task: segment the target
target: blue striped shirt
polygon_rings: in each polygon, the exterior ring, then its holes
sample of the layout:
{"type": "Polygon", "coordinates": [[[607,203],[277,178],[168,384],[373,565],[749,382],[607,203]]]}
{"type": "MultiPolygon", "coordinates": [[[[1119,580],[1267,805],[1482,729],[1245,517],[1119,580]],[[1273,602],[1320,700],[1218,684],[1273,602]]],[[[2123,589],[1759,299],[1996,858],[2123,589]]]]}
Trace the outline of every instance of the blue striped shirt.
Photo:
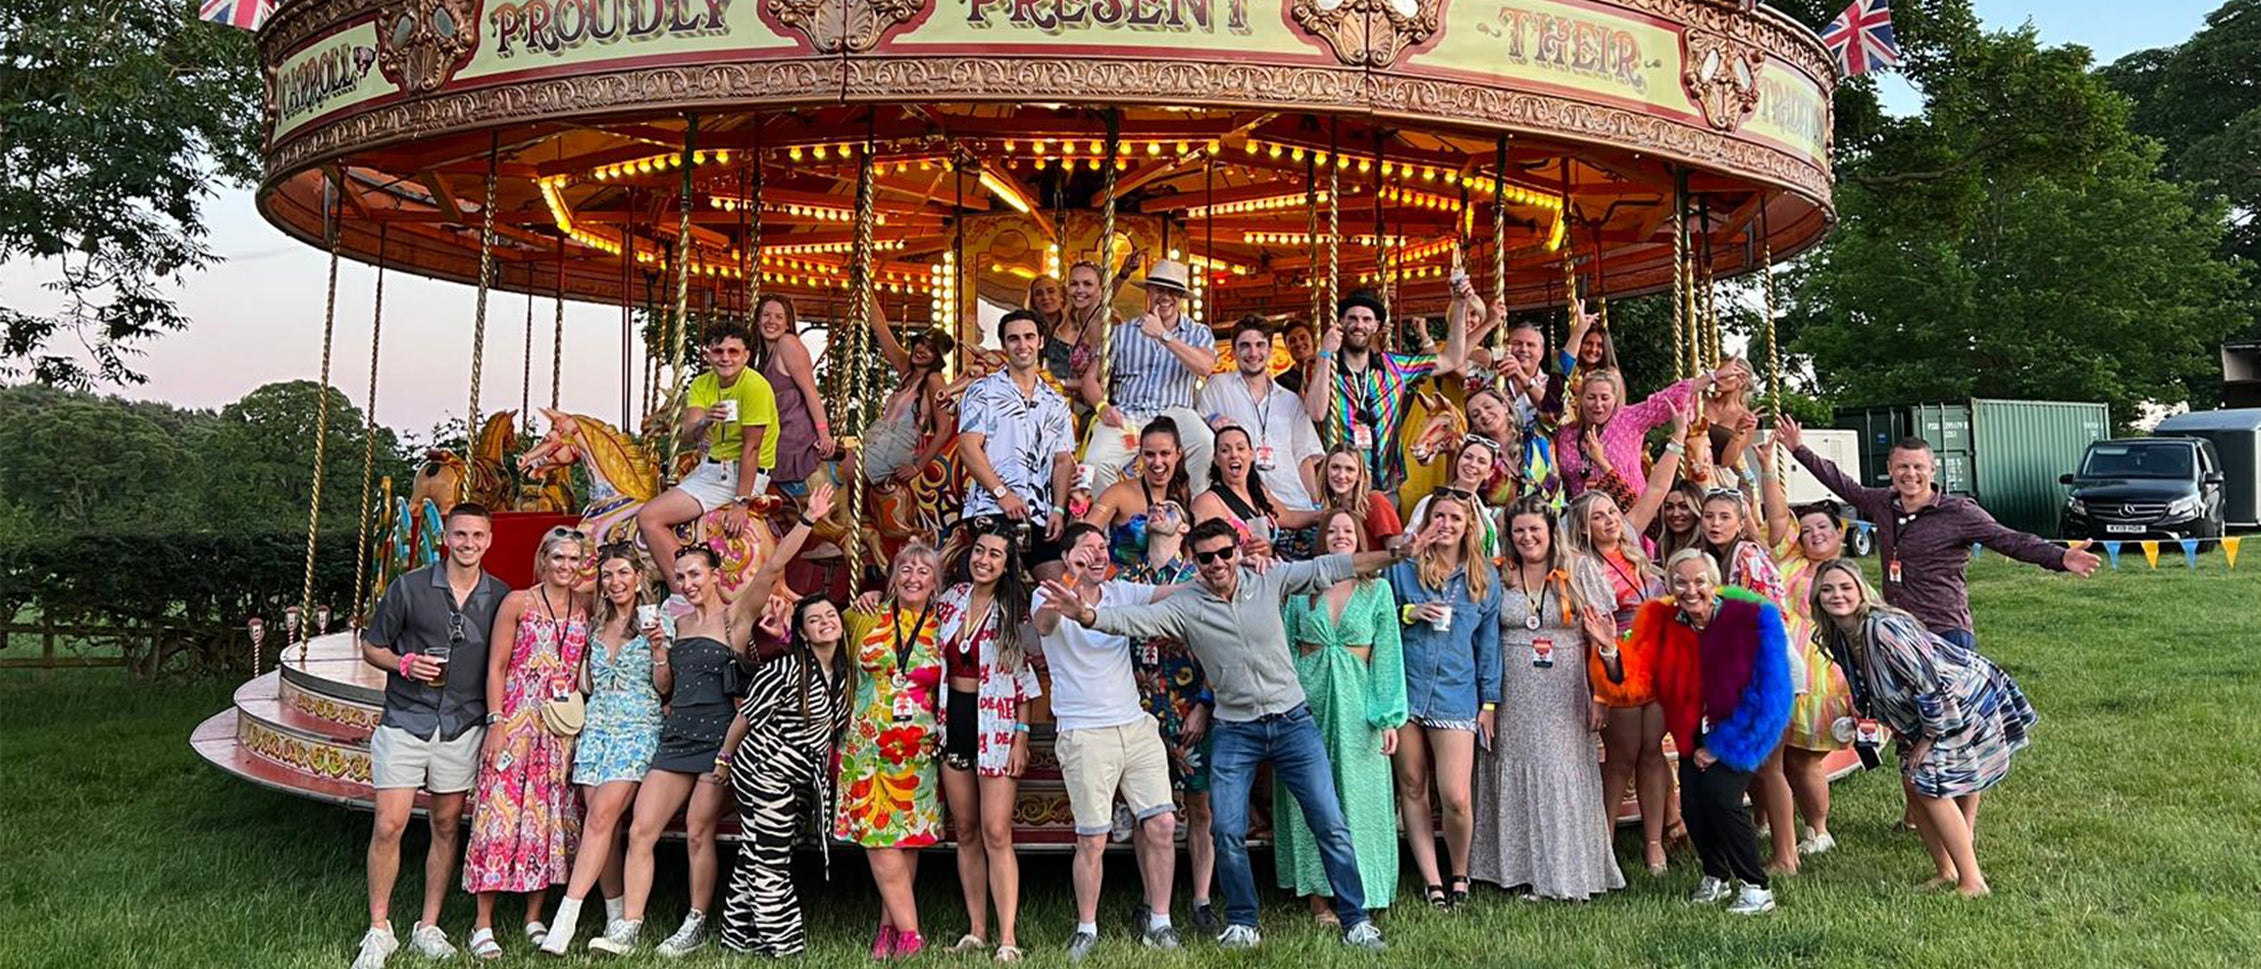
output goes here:
{"type": "MultiPolygon", "coordinates": [[[[1137,324],[1128,321],[1114,326],[1110,342],[1112,362],[1109,402],[1129,414],[1148,418],[1173,407],[1196,408],[1197,380],[1208,375],[1195,373],[1161,341],[1148,336],[1137,324]]],[[[1182,315],[1173,332],[1178,340],[1194,348],[1212,349],[1217,345],[1210,328],[1182,315]]]]}

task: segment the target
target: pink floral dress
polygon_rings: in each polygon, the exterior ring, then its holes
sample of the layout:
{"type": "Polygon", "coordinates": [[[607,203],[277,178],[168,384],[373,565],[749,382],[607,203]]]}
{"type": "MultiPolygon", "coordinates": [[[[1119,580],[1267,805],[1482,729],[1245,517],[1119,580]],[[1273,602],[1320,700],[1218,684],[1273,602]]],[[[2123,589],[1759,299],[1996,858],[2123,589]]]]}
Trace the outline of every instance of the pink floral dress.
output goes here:
{"type": "Polygon", "coordinates": [[[579,613],[556,619],[534,607],[524,613],[519,620],[506,673],[502,721],[489,729],[504,732],[503,750],[481,768],[474,791],[472,828],[466,852],[463,883],[466,892],[530,892],[565,882],[580,830],[580,806],[569,776],[573,762],[572,739],[553,736],[541,726],[539,708],[546,699],[574,688],[574,676],[588,646],[588,624],[579,613]]]}

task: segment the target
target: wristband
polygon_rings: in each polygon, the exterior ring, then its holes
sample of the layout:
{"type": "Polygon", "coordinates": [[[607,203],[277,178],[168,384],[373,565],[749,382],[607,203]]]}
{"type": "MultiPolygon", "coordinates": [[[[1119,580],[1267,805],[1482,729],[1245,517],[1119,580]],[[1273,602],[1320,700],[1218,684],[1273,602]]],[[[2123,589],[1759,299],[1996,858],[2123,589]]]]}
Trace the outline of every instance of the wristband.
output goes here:
{"type": "Polygon", "coordinates": [[[1606,662],[1618,660],[1619,654],[1619,648],[1612,646],[1607,648],[1597,649],[1597,655],[1606,662]]]}
{"type": "Polygon", "coordinates": [[[1483,712],[1496,712],[1497,704],[1490,702],[1480,704],[1480,710],[1483,712]]]}
{"type": "Polygon", "coordinates": [[[1027,734],[1031,732],[1030,725],[1024,722],[1016,723],[1014,728],[1017,733],[1027,734]]]}
{"type": "Polygon", "coordinates": [[[408,671],[413,659],[418,653],[414,651],[400,653],[397,663],[397,670],[401,675],[405,676],[409,675],[408,671]]]}
{"type": "Polygon", "coordinates": [[[1402,625],[1412,625],[1416,622],[1413,612],[1416,605],[1410,604],[1400,606],[1399,617],[1402,625]]]}
{"type": "Polygon", "coordinates": [[[805,512],[798,517],[799,524],[806,527],[814,528],[816,524],[805,512]]]}
{"type": "Polygon", "coordinates": [[[1677,441],[1666,442],[1664,449],[1665,451],[1676,456],[1685,456],[1686,452],[1684,445],[1677,441]]]}
{"type": "Polygon", "coordinates": [[[1334,354],[1332,351],[1321,350],[1317,354],[1318,359],[1325,360],[1333,360],[1334,354]]]}

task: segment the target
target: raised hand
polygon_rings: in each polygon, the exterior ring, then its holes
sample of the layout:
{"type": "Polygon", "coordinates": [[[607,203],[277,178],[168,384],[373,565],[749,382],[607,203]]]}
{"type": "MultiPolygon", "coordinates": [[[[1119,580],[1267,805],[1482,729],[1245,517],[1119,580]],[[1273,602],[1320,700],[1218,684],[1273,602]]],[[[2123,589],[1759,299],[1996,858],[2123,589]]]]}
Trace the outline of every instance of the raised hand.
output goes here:
{"type": "Polygon", "coordinates": [[[1797,421],[1787,414],[1777,414],[1773,438],[1782,444],[1786,449],[1795,450],[1802,446],[1802,429],[1797,421]]]}
{"type": "Polygon", "coordinates": [[[833,508],[833,503],[836,492],[831,484],[821,482],[810,486],[805,503],[804,512],[807,518],[813,521],[822,521],[833,508]]]}

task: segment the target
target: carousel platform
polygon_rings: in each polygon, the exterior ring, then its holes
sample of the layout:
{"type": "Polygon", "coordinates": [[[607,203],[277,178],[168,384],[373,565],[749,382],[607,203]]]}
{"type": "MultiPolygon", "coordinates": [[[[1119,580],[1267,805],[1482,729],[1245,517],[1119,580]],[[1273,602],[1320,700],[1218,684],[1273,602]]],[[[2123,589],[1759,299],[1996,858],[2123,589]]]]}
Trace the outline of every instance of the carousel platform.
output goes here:
{"type": "MultiPolygon", "coordinates": [[[[244,683],[234,692],[233,705],[200,724],[190,739],[195,751],[216,767],[243,780],[274,791],[358,810],[373,810],[369,739],[381,715],[384,675],[361,661],[352,631],[319,636],[310,642],[302,657],[297,647],[286,650],[281,667],[244,683]]],[[[1050,725],[1033,728],[1031,763],[1023,780],[1016,809],[1016,845],[1034,850],[1071,850],[1074,842],[1072,817],[1053,750],[1050,725]]],[[[1859,770],[1858,758],[1849,751],[1840,751],[1828,762],[1832,780],[1859,770]]],[[[734,815],[725,815],[719,836],[732,841],[740,836],[734,815]]],[[[1638,824],[1637,806],[1629,798],[1620,809],[1619,822],[1638,824]]],[[[681,836],[680,818],[671,828],[671,836],[681,836]]],[[[425,813],[420,795],[416,813],[425,813]]]]}

